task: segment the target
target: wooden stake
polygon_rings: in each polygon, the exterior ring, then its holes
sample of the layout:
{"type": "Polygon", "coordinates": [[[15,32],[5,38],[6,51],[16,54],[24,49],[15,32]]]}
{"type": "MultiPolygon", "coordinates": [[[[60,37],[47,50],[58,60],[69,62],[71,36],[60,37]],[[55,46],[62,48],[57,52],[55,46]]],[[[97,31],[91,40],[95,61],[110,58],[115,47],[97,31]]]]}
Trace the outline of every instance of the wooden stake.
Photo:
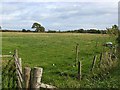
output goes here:
{"type": "Polygon", "coordinates": [[[78,80],[81,80],[82,76],[81,68],[82,62],[80,61],[78,61],[78,80]]]}
{"type": "Polygon", "coordinates": [[[111,68],[112,64],[111,53],[109,53],[108,58],[108,63],[111,68]]]}
{"type": "Polygon", "coordinates": [[[35,67],[33,71],[33,83],[32,87],[33,89],[37,89],[40,88],[41,83],[41,79],[43,70],[43,68],[35,67]]]}
{"type": "Polygon", "coordinates": [[[18,49],[14,50],[14,54],[16,57],[17,59],[18,57],[18,50],[16,50],[18,49]]]}
{"type": "Polygon", "coordinates": [[[22,61],[20,57],[18,60],[19,67],[20,65],[20,71],[22,75],[22,61]]]}
{"type": "Polygon", "coordinates": [[[95,65],[97,56],[96,54],[93,59],[91,71],[93,72],[93,69],[95,65]]]}
{"type": "Polygon", "coordinates": [[[100,69],[102,62],[102,58],[103,54],[101,52],[100,57],[99,65],[98,65],[100,69]]]}
{"type": "Polygon", "coordinates": [[[25,67],[24,70],[24,81],[25,87],[24,85],[25,90],[29,90],[30,84],[29,86],[30,82],[30,76],[31,68],[29,67],[25,67]]]}
{"type": "Polygon", "coordinates": [[[79,60],[79,44],[77,44],[76,47],[76,54],[75,61],[75,65],[77,65],[77,63],[79,60]]]}
{"type": "Polygon", "coordinates": [[[19,68],[18,65],[18,53],[17,48],[14,52],[14,58],[16,69],[17,81],[18,88],[21,89],[22,87],[22,79],[20,73],[18,69],[19,68]]]}

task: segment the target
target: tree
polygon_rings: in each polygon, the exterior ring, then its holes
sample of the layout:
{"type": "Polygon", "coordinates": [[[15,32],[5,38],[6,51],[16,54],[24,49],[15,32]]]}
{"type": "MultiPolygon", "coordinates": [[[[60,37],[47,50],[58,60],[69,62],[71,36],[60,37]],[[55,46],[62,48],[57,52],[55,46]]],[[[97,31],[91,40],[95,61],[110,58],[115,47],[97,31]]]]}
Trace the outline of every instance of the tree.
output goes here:
{"type": "Polygon", "coordinates": [[[2,29],[1,25],[0,27],[0,31],[2,29]]]}
{"type": "MultiPolygon", "coordinates": [[[[118,52],[118,59],[120,60],[120,30],[118,31],[117,43],[118,43],[117,53],[118,52]]],[[[119,28],[118,28],[119,29],[119,28]]]]}
{"type": "Polygon", "coordinates": [[[107,28],[107,34],[114,35],[118,35],[118,33],[119,29],[117,25],[113,25],[112,28],[107,28]]]}
{"type": "Polygon", "coordinates": [[[29,30],[25,31],[28,32],[32,32],[29,30]]]}
{"type": "Polygon", "coordinates": [[[26,29],[22,29],[22,32],[26,32],[26,29]]]}
{"type": "Polygon", "coordinates": [[[42,26],[41,25],[39,32],[45,32],[45,28],[42,26]]]}
{"type": "Polygon", "coordinates": [[[32,28],[33,28],[37,29],[34,31],[39,32],[44,32],[45,30],[46,29],[42,26],[40,25],[42,24],[37,23],[33,23],[32,28]]]}

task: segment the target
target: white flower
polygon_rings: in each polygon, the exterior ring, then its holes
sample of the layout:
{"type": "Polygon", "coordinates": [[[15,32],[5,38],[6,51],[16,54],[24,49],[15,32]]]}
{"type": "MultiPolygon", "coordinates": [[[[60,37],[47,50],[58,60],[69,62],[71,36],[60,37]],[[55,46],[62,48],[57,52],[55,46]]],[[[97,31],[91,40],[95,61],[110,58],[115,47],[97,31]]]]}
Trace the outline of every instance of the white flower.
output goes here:
{"type": "Polygon", "coordinates": [[[8,52],[11,53],[11,52],[12,51],[8,52]]]}

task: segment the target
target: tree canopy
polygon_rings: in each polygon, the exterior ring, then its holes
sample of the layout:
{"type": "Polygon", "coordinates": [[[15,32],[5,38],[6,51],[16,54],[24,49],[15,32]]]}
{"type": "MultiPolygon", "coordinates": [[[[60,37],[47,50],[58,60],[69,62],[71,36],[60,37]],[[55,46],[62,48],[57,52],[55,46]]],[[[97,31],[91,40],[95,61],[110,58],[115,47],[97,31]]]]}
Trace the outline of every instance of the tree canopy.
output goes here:
{"type": "Polygon", "coordinates": [[[45,29],[41,24],[37,23],[33,23],[32,28],[35,28],[35,31],[38,32],[44,32],[45,30],[45,29]]]}
{"type": "Polygon", "coordinates": [[[1,29],[2,29],[1,25],[0,28],[1,29]]]}

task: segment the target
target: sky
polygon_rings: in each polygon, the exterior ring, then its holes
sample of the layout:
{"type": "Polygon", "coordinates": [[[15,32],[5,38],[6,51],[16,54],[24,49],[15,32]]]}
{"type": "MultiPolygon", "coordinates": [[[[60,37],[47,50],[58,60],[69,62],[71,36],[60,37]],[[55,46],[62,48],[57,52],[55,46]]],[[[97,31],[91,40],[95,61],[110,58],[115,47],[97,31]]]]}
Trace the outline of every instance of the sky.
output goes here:
{"type": "Polygon", "coordinates": [[[26,0],[26,2],[20,1],[18,2],[14,0],[8,0],[10,1],[4,0],[5,1],[1,3],[0,12],[0,26],[2,26],[2,29],[9,29],[20,30],[24,29],[35,30],[30,28],[34,22],[37,22],[44,26],[46,30],[65,30],[84,29],[105,29],[110,27],[115,24],[118,24],[118,2],[117,0],[113,2],[113,1],[100,2],[92,1],[88,2],[88,1],[77,2],[73,1],[67,2],[59,1],[59,2],[54,0],[50,2],[46,1],[47,2],[40,2],[37,0],[34,2],[31,0],[30,1],[26,0]]]}

